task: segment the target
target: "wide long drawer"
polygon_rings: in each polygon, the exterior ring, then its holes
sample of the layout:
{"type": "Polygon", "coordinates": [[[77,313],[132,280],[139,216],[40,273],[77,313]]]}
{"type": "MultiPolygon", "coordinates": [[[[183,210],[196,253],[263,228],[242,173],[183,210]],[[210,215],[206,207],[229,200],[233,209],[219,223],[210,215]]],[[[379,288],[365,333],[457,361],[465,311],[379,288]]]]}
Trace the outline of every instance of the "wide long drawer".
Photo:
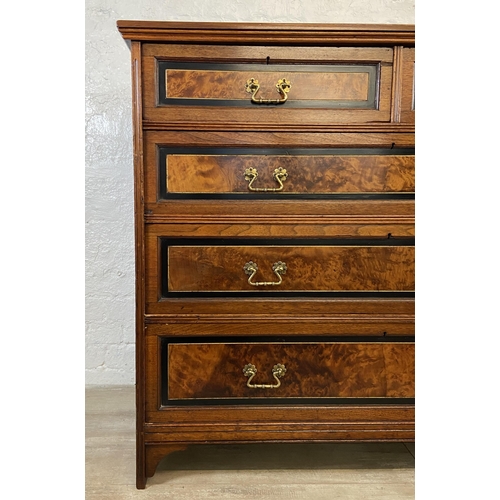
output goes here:
{"type": "MultiPolygon", "coordinates": [[[[414,217],[415,163],[413,139],[407,141],[399,135],[387,136],[368,134],[308,134],[209,132],[172,132],[146,131],[144,143],[144,205],[146,221],[157,223],[202,223],[225,224],[224,228],[213,226],[212,234],[223,231],[225,235],[256,234],[274,236],[289,234],[356,237],[387,237],[389,233],[397,237],[414,236],[414,217]]],[[[186,227],[180,231],[186,234],[186,227]]]]}
{"type": "Polygon", "coordinates": [[[177,148],[159,147],[158,152],[158,162],[149,161],[147,170],[155,170],[158,165],[158,172],[148,172],[148,177],[153,183],[160,182],[154,189],[159,199],[198,197],[209,199],[212,194],[248,194],[248,199],[273,199],[275,194],[307,196],[314,199],[314,195],[370,194],[413,193],[415,189],[415,158],[412,150],[324,149],[276,148],[252,149],[236,148],[177,148]],[[265,193],[264,197],[260,197],[256,193],[265,193]]]}
{"type": "Polygon", "coordinates": [[[327,400],[334,398],[393,398],[415,398],[414,368],[415,356],[414,342],[255,342],[249,337],[246,342],[171,342],[164,338],[160,363],[163,376],[162,404],[171,404],[177,401],[276,398],[315,398],[327,400]]]}
{"type": "Polygon", "coordinates": [[[285,244],[277,241],[269,245],[262,245],[255,241],[250,244],[220,240],[215,245],[208,241],[198,242],[194,239],[189,241],[164,239],[160,244],[160,270],[162,295],[167,296],[172,293],[221,292],[230,294],[236,292],[256,292],[265,294],[271,292],[370,292],[413,291],[415,287],[414,271],[415,261],[414,246],[392,245],[378,243],[352,244],[340,244],[333,240],[305,244],[299,240],[285,244]]]}

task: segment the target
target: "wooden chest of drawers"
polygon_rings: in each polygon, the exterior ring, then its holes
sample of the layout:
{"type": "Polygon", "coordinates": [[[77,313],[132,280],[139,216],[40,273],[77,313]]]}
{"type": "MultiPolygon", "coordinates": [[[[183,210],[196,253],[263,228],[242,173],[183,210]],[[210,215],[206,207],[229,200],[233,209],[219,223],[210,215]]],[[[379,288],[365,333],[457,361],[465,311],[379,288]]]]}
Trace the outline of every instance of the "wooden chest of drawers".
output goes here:
{"type": "Polygon", "coordinates": [[[414,439],[414,165],[414,26],[187,23],[118,21],[121,36],[131,41],[134,127],[136,254],[137,487],[143,489],[162,457],[191,444],[271,441],[410,441],[414,439]]]}

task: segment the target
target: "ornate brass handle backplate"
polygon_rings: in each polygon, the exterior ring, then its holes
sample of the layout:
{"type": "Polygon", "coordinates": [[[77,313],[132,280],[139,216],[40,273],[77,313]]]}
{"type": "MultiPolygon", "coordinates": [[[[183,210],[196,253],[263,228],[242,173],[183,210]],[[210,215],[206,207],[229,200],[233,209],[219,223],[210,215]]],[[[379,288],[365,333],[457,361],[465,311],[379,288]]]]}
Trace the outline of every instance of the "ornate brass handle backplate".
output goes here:
{"type": "Polygon", "coordinates": [[[255,389],[272,389],[280,387],[281,383],[280,379],[285,375],[286,369],[283,364],[277,364],[273,367],[272,372],[274,379],[278,382],[275,384],[251,384],[252,379],[253,379],[257,372],[257,368],[252,364],[247,364],[243,369],[244,376],[249,377],[246,385],[250,388],[255,389]]]}
{"type": "Polygon", "coordinates": [[[273,174],[273,178],[279,183],[279,187],[275,188],[255,188],[252,186],[254,182],[258,176],[258,173],[256,169],[252,167],[245,169],[245,180],[249,182],[248,188],[252,191],[268,192],[270,191],[274,192],[283,190],[283,183],[286,179],[288,175],[286,169],[280,167],[275,169],[273,174]]]}
{"type": "Polygon", "coordinates": [[[281,275],[286,273],[287,267],[284,262],[279,261],[273,264],[272,269],[276,275],[280,280],[276,282],[253,282],[251,281],[254,276],[258,271],[258,267],[256,263],[250,261],[245,264],[243,269],[247,275],[250,275],[248,279],[248,283],[253,286],[259,286],[280,285],[282,282],[282,277],[281,275]]]}
{"type": "Polygon", "coordinates": [[[277,91],[281,94],[282,98],[278,99],[264,99],[260,98],[258,99],[255,97],[260,88],[260,86],[257,79],[251,77],[246,83],[245,87],[246,91],[252,94],[251,102],[258,104],[281,104],[286,102],[291,86],[291,82],[288,81],[284,78],[279,80],[276,86],[277,91]]]}

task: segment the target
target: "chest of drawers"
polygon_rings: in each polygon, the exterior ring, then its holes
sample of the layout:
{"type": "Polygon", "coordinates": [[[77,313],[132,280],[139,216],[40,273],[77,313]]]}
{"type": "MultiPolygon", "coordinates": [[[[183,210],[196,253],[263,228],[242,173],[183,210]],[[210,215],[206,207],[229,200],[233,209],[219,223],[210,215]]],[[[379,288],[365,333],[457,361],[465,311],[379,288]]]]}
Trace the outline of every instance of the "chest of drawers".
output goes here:
{"type": "Polygon", "coordinates": [[[136,279],[137,488],[144,488],[162,457],[191,444],[242,442],[412,441],[414,437],[414,88],[414,26],[193,23],[118,21],[118,30],[130,42],[132,61],[134,136],[136,279]]]}

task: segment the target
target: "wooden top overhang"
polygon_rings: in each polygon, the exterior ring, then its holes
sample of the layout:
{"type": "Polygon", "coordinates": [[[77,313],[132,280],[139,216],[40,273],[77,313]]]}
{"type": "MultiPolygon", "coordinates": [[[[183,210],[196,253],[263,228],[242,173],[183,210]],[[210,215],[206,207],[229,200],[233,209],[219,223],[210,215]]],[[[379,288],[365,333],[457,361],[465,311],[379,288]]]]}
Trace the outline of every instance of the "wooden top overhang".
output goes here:
{"type": "Polygon", "coordinates": [[[150,42],[189,43],[221,43],[240,44],[297,45],[366,46],[391,46],[395,45],[406,46],[413,46],[415,42],[415,25],[375,24],[323,24],[301,23],[232,23],[210,22],[177,22],[118,20],[117,26],[124,39],[128,40],[150,42]]]}

